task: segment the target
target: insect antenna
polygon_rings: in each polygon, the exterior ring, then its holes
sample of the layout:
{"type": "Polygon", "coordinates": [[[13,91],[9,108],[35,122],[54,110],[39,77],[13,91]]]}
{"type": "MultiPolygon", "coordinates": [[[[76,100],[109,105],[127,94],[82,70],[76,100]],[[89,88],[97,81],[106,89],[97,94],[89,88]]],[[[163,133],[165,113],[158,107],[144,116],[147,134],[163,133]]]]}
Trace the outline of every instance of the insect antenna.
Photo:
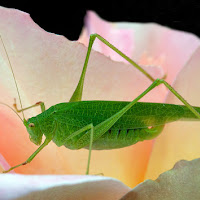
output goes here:
{"type": "MultiPolygon", "coordinates": [[[[2,38],[0,34],[0,38],[2,42],[3,46],[4,49],[8,60],[11,71],[14,79],[18,95],[21,108],[22,109],[22,103],[18,87],[17,82],[15,78],[15,77],[11,63],[11,62],[8,55],[7,51],[2,38]]],[[[3,104],[9,107],[19,116],[11,107],[6,104],[2,103],[0,104],[3,104]]],[[[24,113],[23,110],[22,111],[23,119],[25,119],[24,113]]]]}
{"type": "Polygon", "coordinates": [[[0,104],[2,104],[10,108],[11,110],[15,112],[15,114],[19,117],[22,122],[23,122],[23,121],[19,114],[10,106],[2,102],[0,102],[0,104]]]}

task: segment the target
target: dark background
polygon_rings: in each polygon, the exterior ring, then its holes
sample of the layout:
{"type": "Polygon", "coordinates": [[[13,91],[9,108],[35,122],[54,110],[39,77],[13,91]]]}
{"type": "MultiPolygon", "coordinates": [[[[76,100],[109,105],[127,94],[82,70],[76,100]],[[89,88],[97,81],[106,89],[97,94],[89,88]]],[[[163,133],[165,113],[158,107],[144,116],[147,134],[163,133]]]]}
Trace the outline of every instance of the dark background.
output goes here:
{"type": "Polygon", "coordinates": [[[200,36],[200,1],[195,0],[152,0],[132,0],[128,1],[122,0],[108,1],[86,1],[80,0],[50,1],[45,2],[44,0],[36,1],[31,0],[21,3],[18,1],[13,2],[8,0],[2,0],[0,5],[5,7],[14,8],[24,11],[30,14],[33,20],[40,26],[47,31],[59,34],[64,35],[71,40],[77,40],[80,34],[83,24],[84,17],[87,10],[94,10],[103,18],[109,21],[121,21],[144,22],[155,22],[177,29],[195,33],[196,35],[200,36]]]}

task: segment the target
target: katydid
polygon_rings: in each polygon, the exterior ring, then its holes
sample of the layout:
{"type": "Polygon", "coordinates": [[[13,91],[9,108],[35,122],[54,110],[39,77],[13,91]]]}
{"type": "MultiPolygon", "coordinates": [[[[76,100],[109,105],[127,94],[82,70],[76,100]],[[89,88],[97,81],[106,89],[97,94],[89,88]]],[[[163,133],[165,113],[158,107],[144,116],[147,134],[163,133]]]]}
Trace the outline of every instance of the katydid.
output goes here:
{"type": "MultiPolygon", "coordinates": [[[[22,108],[20,96],[10,61],[7,52],[6,52],[16,85],[19,97],[21,107],[18,111],[16,104],[14,106],[17,112],[22,112],[23,116],[23,122],[30,136],[30,140],[40,147],[24,162],[11,168],[3,172],[6,173],[20,166],[31,162],[36,155],[46,146],[52,141],[59,147],[63,145],[70,149],[78,149],[85,148],[89,149],[88,161],[86,170],[86,174],[89,174],[90,161],[91,157],[91,151],[95,149],[97,150],[121,148],[132,145],[140,141],[146,140],[150,140],[158,136],[162,131],[165,124],[171,122],[179,120],[200,120],[200,107],[193,107],[164,80],[162,79],[155,79],[132,60],[98,34],[91,34],[86,57],[81,76],[77,86],[69,102],[57,104],[46,110],[43,102],[39,102],[26,108],[22,108]],[[140,71],[153,82],[150,86],[131,102],[113,101],[82,101],[82,95],[84,80],[91,51],[95,38],[97,38],[112,49],[140,71]],[[159,103],[147,103],[137,102],[154,88],[160,84],[164,84],[184,105],[178,105],[159,103]],[[40,105],[42,113],[36,116],[26,120],[23,111],[40,105]],[[42,143],[42,138],[43,134],[46,137],[44,143],[42,143]]],[[[6,51],[5,45],[3,44],[5,51],[6,51]]]]}

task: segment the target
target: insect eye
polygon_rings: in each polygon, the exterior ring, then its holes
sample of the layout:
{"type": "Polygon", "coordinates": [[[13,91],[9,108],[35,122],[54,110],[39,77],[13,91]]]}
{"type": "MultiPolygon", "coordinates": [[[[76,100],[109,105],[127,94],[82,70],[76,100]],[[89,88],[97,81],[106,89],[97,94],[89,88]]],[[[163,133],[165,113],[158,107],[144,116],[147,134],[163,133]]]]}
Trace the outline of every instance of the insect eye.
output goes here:
{"type": "Polygon", "coordinates": [[[35,126],[34,123],[30,123],[29,126],[30,127],[34,127],[35,126]]]}

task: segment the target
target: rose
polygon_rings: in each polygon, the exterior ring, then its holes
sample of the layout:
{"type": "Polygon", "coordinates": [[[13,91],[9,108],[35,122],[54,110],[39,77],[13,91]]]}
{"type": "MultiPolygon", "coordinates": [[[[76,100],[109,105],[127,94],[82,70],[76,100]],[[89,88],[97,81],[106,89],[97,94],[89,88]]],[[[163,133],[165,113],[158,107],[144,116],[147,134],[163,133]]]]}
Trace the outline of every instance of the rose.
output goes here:
{"type": "MultiPolygon", "coordinates": [[[[13,67],[15,71],[16,78],[19,84],[24,107],[31,105],[40,100],[44,101],[48,107],[55,104],[69,99],[78,81],[86,52],[86,48],[76,42],[71,42],[62,37],[45,32],[32,22],[27,14],[12,10],[12,15],[8,15],[8,9],[1,8],[0,28],[2,37],[6,45],[13,67]]],[[[151,83],[143,75],[132,67],[122,63],[115,62],[95,52],[92,52],[87,74],[83,99],[132,100],[144,90],[151,83]]],[[[115,177],[132,187],[143,180],[148,166],[148,173],[147,178],[156,174],[151,172],[151,165],[153,169],[153,162],[148,162],[150,157],[153,141],[146,141],[127,148],[117,150],[100,152],[92,152],[92,157],[91,170],[92,174],[103,172],[105,176],[115,177]],[[114,170],[109,167],[114,165],[118,167],[114,170]]],[[[33,160],[31,164],[17,169],[16,172],[27,173],[63,173],[72,174],[84,173],[88,151],[71,151],[64,148],[58,148],[54,144],[50,144],[33,160]],[[77,166],[81,163],[81,167],[77,166]]],[[[155,25],[148,25],[145,34],[149,31],[153,32],[154,37],[157,38],[160,33],[164,33],[163,41],[168,33],[172,37],[171,44],[177,47],[176,41],[181,46],[180,49],[184,49],[185,46],[192,45],[184,52],[178,52],[182,60],[177,61],[177,56],[170,52],[170,38],[168,41],[166,51],[160,55],[162,59],[154,59],[153,65],[161,62],[162,66],[156,67],[146,67],[152,74],[157,75],[155,72],[159,72],[158,76],[161,77],[164,71],[167,75],[167,81],[171,83],[199,45],[199,40],[194,36],[155,25]],[[171,66],[178,67],[172,70],[171,66]],[[170,57],[165,59],[165,54],[170,57]],[[180,42],[180,38],[186,39],[180,42]],[[155,29],[159,29],[157,34],[155,29]]],[[[20,120],[8,109],[2,106],[1,115],[1,134],[0,147],[2,153],[11,166],[24,161],[32,153],[35,148],[28,139],[28,135],[20,120]]],[[[2,101],[11,104],[13,97],[17,97],[14,85],[9,87],[7,84],[12,82],[11,74],[9,74],[9,68],[6,62],[6,58],[4,53],[2,60],[1,71],[2,71],[1,84],[2,101]],[[10,80],[4,78],[8,76],[10,80]]],[[[148,51],[142,54],[141,45],[136,44],[142,39],[137,36],[137,30],[142,31],[137,24],[134,34],[130,37],[135,38],[135,60],[144,65],[152,65],[152,63],[147,63],[145,58],[149,58],[148,51]]],[[[163,86],[153,91],[141,100],[159,102],[165,99],[166,90],[163,86]]],[[[26,117],[30,116],[38,112],[33,110],[32,113],[26,113],[26,117]]],[[[157,175],[165,169],[165,166],[156,171],[157,175]]],[[[156,47],[160,50],[161,47],[157,43],[156,47]]],[[[156,48],[151,52],[159,52],[156,48]]],[[[174,160],[183,158],[174,157],[174,160]]],[[[150,159],[153,160],[153,153],[150,159]]],[[[148,44],[148,49],[152,46],[148,44]]],[[[191,152],[192,157],[195,152],[191,152]]]]}
{"type": "MultiPolygon", "coordinates": [[[[87,45],[88,36],[93,33],[97,32],[121,49],[123,49],[126,54],[143,66],[152,66],[160,68],[167,74],[166,81],[171,84],[173,83],[173,87],[192,105],[199,106],[200,102],[198,96],[198,82],[200,53],[199,40],[195,35],[179,31],[175,31],[171,29],[154,24],[149,23],[143,25],[135,23],[113,23],[107,22],[99,18],[95,13],[91,11],[87,13],[86,20],[86,25],[79,40],[83,43],[87,45]],[[126,41],[132,41],[133,45],[131,45],[126,41]]],[[[198,147],[200,139],[199,128],[199,123],[193,122],[177,122],[175,123],[167,124],[163,132],[155,141],[145,175],[145,178],[151,178],[155,179],[161,173],[173,167],[176,162],[182,159],[193,159],[199,157],[200,151],[198,147]],[[192,135],[188,134],[192,128],[192,135]]],[[[113,59],[123,61],[118,55],[97,39],[95,49],[109,56],[113,59]]],[[[168,91],[169,94],[165,97],[166,93],[162,95],[167,103],[182,104],[173,94],[168,91]]],[[[158,102],[160,102],[164,99],[159,99],[158,102]]],[[[150,99],[150,101],[155,101],[155,99],[150,99]]]]}
{"type": "MultiPolygon", "coordinates": [[[[9,55],[19,87],[23,105],[25,107],[32,105],[36,102],[40,101],[44,101],[47,108],[57,103],[68,101],[74,90],[78,81],[84,61],[87,48],[79,43],[69,41],[63,37],[54,35],[46,32],[41,29],[31,20],[27,14],[13,10],[11,15],[8,16],[9,9],[2,9],[1,14],[1,34],[9,55]]],[[[148,79],[136,69],[129,65],[113,61],[106,57],[96,52],[92,52],[88,68],[83,95],[83,99],[124,100],[131,100],[141,93],[150,83],[148,79]],[[140,90],[138,85],[141,86],[140,90]]],[[[104,175],[118,178],[128,184],[132,186],[142,181],[152,146],[152,141],[146,141],[131,147],[109,151],[93,151],[92,156],[91,167],[91,174],[105,173],[104,175]],[[130,176],[130,168],[134,179],[125,180],[130,176]],[[114,165],[119,167],[114,170],[109,167],[114,165]],[[134,161],[134,168],[130,165],[134,161]]],[[[59,174],[84,174],[87,164],[88,150],[72,151],[62,147],[58,148],[52,142],[34,159],[30,165],[24,166],[14,170],[19,173],[34,174],[52,173],[59,174]]],[[[11,166],[25,161],[37,147],[29,141],[29,137],[26,130],[16,115],[8,108],[2,107],[1,122],[1,152],[11,166]]],[[[2,92],[1,101],[11,105],[17,96],[16,90],[5,54],[2,48],[2,56],[3,54],[1,69],[1,84],[2,92]]],[[[163,99],[164,88],[159,88],[151,93],[153,94],[146,97],[146,101],[152,100],[157,101],[163,99]]],[[[24,114],[26,118],[40,112],[33,109],[24,114]]],[[[162,71],[160,69],[152,68],[153,73],[162,71]]]]}
{"type": "MultiPolygon", "coordinates": [[[[72,200],[75,199],[107,199],[111,200],[114,199],[118,199],[127,193],[130,189],[129,187],[117,180],[112,178],[100,176],[96,176],[70,175],[55,175],[57,176],[49,175],[44,176],[40,175],[31,175],[9,174],[0,174],[0,199],[6,200],[9,199],[18,199],[22,200],[37,199],[46,199],[50,200],[57,199],[55,200],[66,199],[72,200]]],[[[3,164],[6,168],[8,165],[4,158],[0,155],[0,165],[3,164]]]]}
{"type": "MultiPolygon", "coordinates": [[[[157,172],[161,173],[168,169],[172,167],[174,163],[181,159],[186,159],[190,160],[199,157],[200,153],[199,147],[200,135],[199,133],[200,127],[198,122],[187,122],[183,121],[185,122],[180,122],[168,124],[161,135],[156,140],[149,163],[147,172],[146,177],[151,178],[157,178],[157,172]]],[[[199,79],[198,77],[200,70],[199,66],[200,50],[199,46],[177,76],[173,86],[191,105],[196,106],[200,106],[199,96],[198,98],[199,83],[199,79]]],[[[180,102],[170,93],[167,97],[166,102],[171,103],[179,104],[180,102]]]]}
{"type": "MultiPolygon", "coordinates": [[[[113,200],[121,198],[121,200],[126,200],[133,199],[137,200],[154,199],[163,199],[167,200],[176,199],[199,199],[200,195],[199,189],[200,179],[199,170],[200,158],[192,161],[180,161],[175,165],[173,169],[162,174],[155,181],[147,180],[131,190],[130,188],[119,181],[115,179],[107,177],[93,176],[65,175],[55,175],[57,176],[49,175],[44,176],[38,175],[20,175],[14,174],[0,175],[0,189],[1,199],[19,199],[24,200],[33,199],[49,199],[47,200],[56,199],[96,199],[113,200]]],[[[0,157],[0,164],[8,165],[1,155],[0,157]]]]}

